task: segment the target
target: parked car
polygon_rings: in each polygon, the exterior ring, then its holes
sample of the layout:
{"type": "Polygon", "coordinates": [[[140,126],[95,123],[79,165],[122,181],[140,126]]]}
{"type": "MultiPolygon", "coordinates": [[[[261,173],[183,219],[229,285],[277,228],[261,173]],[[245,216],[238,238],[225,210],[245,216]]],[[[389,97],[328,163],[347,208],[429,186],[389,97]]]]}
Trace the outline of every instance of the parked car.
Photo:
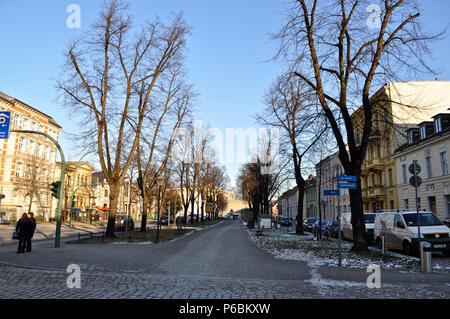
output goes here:
{"type": "Polygon", "coordinates": [[[128,231],[133,230],[134,230],[134,222],[130,215],[129,217],[125,214],[118,214],[120,215],[116,215],[115,228],[119,231],[125,231],[126,229],[127,224],[126,222],[128,217],[128,231]]]}
{"type": "MultiPolygon", "coordinates": [[[[166,225],[167,227],[168,223],[168,216],[164,215],[160,217],[160,225],[166,225]]],[[[174,222],[173,217],[170,218],[170,223],[173,224],[174,222]]]]}
{"type": "MultiPolygon", "coordinates": [[[[341,227],[342,231],[341,238],[349,240],[353,240],[353,235],[352,224],[351,213],[344,213],[340,216],[342,217],[341,223],[341,227]]],[[[368,243],[371,243],[375,241],[374,234],[374,226],[375,218],[377,214],[373,213],[364,213],[365,226],[367,234],[367,239],[368,243]]]]}
{"type": "Polygon", "coordinates": [[[293,220],[292,218],[285,217],[281,216],[279,219],[279,224],[282,226],[292,226],[293,220]]]}
{"type": "Polygon", "coordinates": [[[326,224],[327,225],[329,221],[330,220],[326,220],[322,219],[321,221],[319,220],[316,221],[313,226],[313,233],[316,234],[320,229],[321,235],[324,232],[326,224]]]}
{"type": "MultiPolygon", "coordinates": [[[[386,248],[397,249],[401,250],[408,255],[419,255],[418,223],[417,212],[388,212],[377,214],[375,221],[375,236],[378,247],[382,249],[382,238],[384,235],[385,244],[386,248]]],[[[436,215],[431,212],[419,212],[419,218],[421,237],[421,242],[427,242],[431,244],[432,251],[442,251],[446,256],[450,256],[450,228],[445,225],[436,215]]]]}
{"type": "Polygon", "coordinates": [[[324,235],[330,237],[334,238],[338,238],[339,232],[339,225],[338,221],[334,221],[334,220],[332,221],[328,221],[324,228],[324,235]]]}
{"type": "Polygon", "coordinates": [[[313,227],[315,222],[318,221],[318,218],[310,217],[309,218],[305,218],[303,223],[305,232],[306,231],[311,232],[313,231],[313,227]]]}

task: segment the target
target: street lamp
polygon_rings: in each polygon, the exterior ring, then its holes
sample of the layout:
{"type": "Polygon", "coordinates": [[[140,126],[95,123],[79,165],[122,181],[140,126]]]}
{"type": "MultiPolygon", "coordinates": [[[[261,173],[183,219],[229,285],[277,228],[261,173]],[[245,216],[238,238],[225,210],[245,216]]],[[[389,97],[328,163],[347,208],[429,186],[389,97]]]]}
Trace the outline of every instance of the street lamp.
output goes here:
{"type": "Polygon", "coordinates": [[[160,201],[161,191],[161,187],[164,181],[165,180],[159,177],[158,177],[156,181],[157,183],[158,189],[158,193],[157,212],[157,226],[156,239],[156,243],[159,243],[160,229],[160,201]]]}

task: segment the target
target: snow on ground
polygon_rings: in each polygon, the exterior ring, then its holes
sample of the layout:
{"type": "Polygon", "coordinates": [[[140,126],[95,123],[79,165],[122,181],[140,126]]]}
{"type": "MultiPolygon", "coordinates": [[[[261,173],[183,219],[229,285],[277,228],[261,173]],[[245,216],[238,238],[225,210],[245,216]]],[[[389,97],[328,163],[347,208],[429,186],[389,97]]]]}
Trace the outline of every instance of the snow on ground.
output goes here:
{"type": "MultiPolygon", "coordinates": [[[[248,230],[251,239],[257,246],[273,255],[277,258],[302,261],[307,262],[309,266],[315,268],[321,266],[338,266],[338,240],[326,240],[318,241],[314,239],[312,235],[301,236],[281,230],[270,229],[272,230],[264,230],[262,235],[257,236],[255,230],[248,230]]],[[[341,242],[342,252],[342,267],[365,269],[370,265],[377,265],[384,269],[396,269],[403,272],[420,272],[420,262],[418,258],[393,253],[383,254],[375,249],[371,249],[369,253],[361,253],[357,254],[350,251],[352,244],[344,241],[341,242]]],[[[433,259],[434,271],[439,272],[450,272],[450,265],[444,263],[440,264],[438,258],[433,259]]]]}

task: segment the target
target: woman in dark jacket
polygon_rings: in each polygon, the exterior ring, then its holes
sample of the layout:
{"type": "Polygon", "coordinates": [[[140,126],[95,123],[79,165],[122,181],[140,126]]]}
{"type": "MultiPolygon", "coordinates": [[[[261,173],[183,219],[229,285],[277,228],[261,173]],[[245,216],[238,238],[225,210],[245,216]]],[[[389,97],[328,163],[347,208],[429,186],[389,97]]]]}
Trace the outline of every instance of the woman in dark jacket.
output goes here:
{"type": "Polygon", "coordinates": [[[18,234],[19,244],[17,253],[24,253],[26,246],[27,248],[27,243],[31,235],[33,227],[33,223],[31,221],[28,217],[26,213],[24,213],[21,218],[17,223],[16,227],[16,231],[18,234]]]}

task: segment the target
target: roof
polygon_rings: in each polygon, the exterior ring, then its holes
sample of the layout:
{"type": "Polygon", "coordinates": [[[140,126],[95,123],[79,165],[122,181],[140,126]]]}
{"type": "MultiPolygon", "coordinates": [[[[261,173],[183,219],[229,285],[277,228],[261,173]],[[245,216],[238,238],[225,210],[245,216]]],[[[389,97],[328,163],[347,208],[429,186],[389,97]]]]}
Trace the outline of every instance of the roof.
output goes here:
{"type": "Polygon", "coordinates": [[[423,139],[421,139],[411,144],[406,143],[397,148],[394,154],[402,152],[408,149],[418,145],[424,142],[428,141],[432,139],[440,136],[449,135],[450,133],[450,127],[447,127],[447,128],[438,133],[434,133],[423,139]]]}
{"type": "Polygon", "coordinates": [[[16,98],[10,96],[1,91],[0,92],[0,98],[14,105],[17,101],[18,102],[30,108],[35,111],[40,113],[48,118],[49,123],[50,123],[61,128],[62,128],[52,117],[45,113],[39,110],[20,100],[16,98]]]}

